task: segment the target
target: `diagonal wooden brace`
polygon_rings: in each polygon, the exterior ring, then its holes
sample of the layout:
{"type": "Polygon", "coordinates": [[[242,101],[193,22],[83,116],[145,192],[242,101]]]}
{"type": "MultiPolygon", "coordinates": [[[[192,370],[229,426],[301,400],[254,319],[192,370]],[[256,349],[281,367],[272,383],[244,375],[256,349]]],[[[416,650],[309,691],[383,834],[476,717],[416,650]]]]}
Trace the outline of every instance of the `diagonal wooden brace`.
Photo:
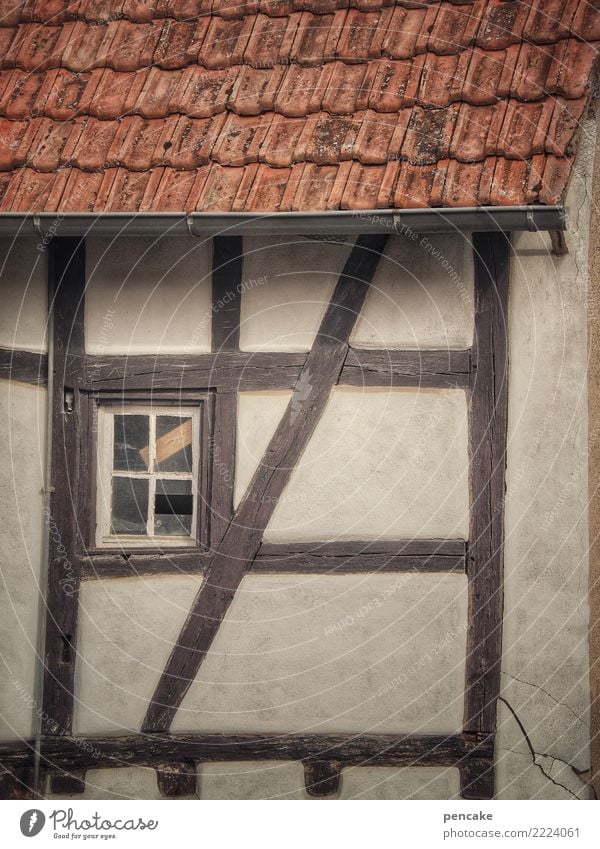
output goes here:
{"type": "Polygon", "coordinates": [[[227,528],[208,567],[206,580],[199,592],[158,682],[142,726],[144,732],[163,732],[168,730],[209,649],[239,585],[257,553],[266,527],[296,464],[302,455],[327,403],[331,390],[336,384],[348,352],[349,339],[388,239],[388,235],[369,235],[358,238],[345,265],[322,321],[313,346],[307,357],[286,410],[271,440],[243,499],[227,528]]]}

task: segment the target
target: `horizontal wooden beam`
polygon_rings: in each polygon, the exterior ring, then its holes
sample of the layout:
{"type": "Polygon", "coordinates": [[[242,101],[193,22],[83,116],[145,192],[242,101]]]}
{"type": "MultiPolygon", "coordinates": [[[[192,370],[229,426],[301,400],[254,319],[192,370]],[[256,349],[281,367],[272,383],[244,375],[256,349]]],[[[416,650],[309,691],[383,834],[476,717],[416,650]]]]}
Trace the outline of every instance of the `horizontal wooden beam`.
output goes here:
{"type": "Polygon", "coordinates": [[[194,389],[216,387],[229,391],[260,389],[292,389],[306,360],[306,353],[264,353],[221,351],[220,352],[194,355],[87,356],[87,388],[97,390],[147,389],[160,390],[194,389]]]}
{"type": "Polygon", "coordinates": [[[428,572],[465,571],[466,545],[465,540],[452,540],[434,539],[373,542],[345,541],[327,543],[317,542],[294,544],[262,544],[251,570],[260,573],[333,573],[339,574],[362,572],[428,572]]]}
{"type": "Polygon", "coordinates": [[[210,552],[204,551],[188,551],[180,550],[147,553],[141,552],[122,554],[118,553],[92,552],[88,551],[87,555],[79,558],[80,575],[82,579],[95,579],[174,574],[203,574],[210,558],[210,552]]]}
{"type": "MultiPolygon", "coordinates": [[[[87,356],[87,388],[95,390],[149,389],[195,389],[213,387],[226,391],[262,389],[290,389],[294,387],[306,359],[306,353],[254,352],[223,351],[197,355],[87,356]]],[[[432,350],[410,351],[350,349],[338,381],[340,385],[358,386],[423,387],[468,387],[471,366],[471,350],[432,350]]]]}
{"type": "Polygon", "coordinates": [[[11,380],[41,386],[47,385],[47,355],[43,353],[0,347],[0,379],[11,380]]]}
{"type": "MultiPolygon", "coordinates": [[[[259,574],[294,573],[317,574],[330,573],[341,574],[379,572],[464,572],[466,567],[466,544],[464,540],[425,539],[376,542],[344,541],[329,543],[316,542],[289,544],[262,544],[250,570],[259,574]]],[[[130,577],[135,575],[184,574],[205,574],[210,558],[210,551],[177,551],[158,553],[135,553],[131,554],[107,553],[97,550],[80,559],[81,578],[85,579],[130,577]]]]}
{"type": "Polygon", "coordinates": [[[440,388],[466,388],[469,384],[469,376],[471,369],[471,350],[368,350],[350,349],[339,383],[344,385],[361,386],[374,386],[440,388]]]}
{"type": "MultiPolygon", "coordinates": [[[[46,737],[41,740],[41,768],[64,770],[115,767],[135,765],[156,767],[165,764],[179,764],[186,762],[242,761],[268,759],[283,760],[311,760],[334,761],[344,766],[355,765],[381,766],[422,765],[457,766],[467,759],[489,760],[493,758],[493,736],[476,734],[432,735],[350,734],[339,735],[279,734],[214,734],[210,735],[188,734],[147,733],[127,736],[92,737],[46,737]]],[[[0,744],[0,763],[7,769],[30,767],[34,760],[35,742],[31,741],[0,744]]]]}

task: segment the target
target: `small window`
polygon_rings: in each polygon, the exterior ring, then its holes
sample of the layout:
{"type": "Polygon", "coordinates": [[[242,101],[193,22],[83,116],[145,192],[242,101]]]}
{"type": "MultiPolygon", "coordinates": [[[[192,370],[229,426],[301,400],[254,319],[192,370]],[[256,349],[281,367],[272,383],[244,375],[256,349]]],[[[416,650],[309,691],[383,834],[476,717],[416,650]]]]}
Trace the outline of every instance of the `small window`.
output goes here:
{"type": "Polygon", "coordinates": [[[98,436],[97,545],[104,546],[136,547],[154,544],[160,546],[197,545],[199,538],[199,497],[198,486],[202,444],[200,407],[126,405],[104,405],[99,408],[98,436]]]}

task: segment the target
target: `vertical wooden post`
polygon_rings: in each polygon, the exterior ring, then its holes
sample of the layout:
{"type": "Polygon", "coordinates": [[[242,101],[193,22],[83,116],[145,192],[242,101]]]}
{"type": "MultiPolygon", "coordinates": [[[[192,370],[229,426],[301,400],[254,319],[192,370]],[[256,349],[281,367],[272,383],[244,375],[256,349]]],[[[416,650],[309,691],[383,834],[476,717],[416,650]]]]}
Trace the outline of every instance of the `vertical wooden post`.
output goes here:
{"type": "MultiPolygon", "coordinates": [[[[212,351],[218,353],[223,351],[232,352],[239,351],[241,299],[243,264],[243,237],[236,236],[214,236],[213,243],[212,293],[212,351]]],[[[233,502],[238,398],[236,391],[217,394],[215,405],[215,419],[212,443],[213,463],[213,474],[211,508],[211,526],[210,543],[212,548],[220,542],[233,514],[233,502]]]]}
{"type": "Polygon", "coordinates": [[[243,263],[243,240],[240,235],[232,236],[215,236],[213,240],[212,295],[212,348],[213,352],[226,351],[239,351],[241,290],[243,263]]]}
{"type": "MultiPolygon", "coordinates": [[[[470,471],[471,513],[467,569],[469,592],[469,625],[467,645],[464,731],[494,733],[496,726],[496,712],[500,681],[503,600],[503,527],[505,482],[508,376],[507,315],[509,284],[510,242],[507,235],[496,232],[473,234],[475,270],[475,319],[472,374],[470,392],[470,471]]],[[[461,768],[461,794],[467,798],[489,798],[493,796],[494,776],[489,763],[472,761],[461,768]]]]}
{"type": "MultiPolygon", "coordinates": [[[[79,458],[80,422],[82,411],[80,389],[85,377],[84,309],[85,281],[85,241],[75,238],[54,238],[49,247],[49,301],[53,315],[53,392],[47,403],[52,405],[51,491],[50,512],[46,517],[50,539],[46,609],[42,734],[64,736],[72,734],[79,581],[77,559],[79,502],[79,458]]],[[[80,776],[72,776],[71,789],[82,789],[80,776]]],[[[61,779],[61,790],[66,789],[61,779]]]]}

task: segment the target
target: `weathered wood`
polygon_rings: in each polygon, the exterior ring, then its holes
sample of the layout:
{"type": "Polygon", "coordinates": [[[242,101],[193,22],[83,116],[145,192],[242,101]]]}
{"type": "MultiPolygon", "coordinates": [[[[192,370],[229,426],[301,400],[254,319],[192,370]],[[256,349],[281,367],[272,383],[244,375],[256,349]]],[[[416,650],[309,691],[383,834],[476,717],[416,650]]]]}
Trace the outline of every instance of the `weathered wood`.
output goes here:
{"type": "Polygon", "coordinates": [[[407,540],[403,541],[363,542],[344,541],[329,543],[277,544],[262,544],[252,565],[252,571],[260,573],[333,573],[340,574],[362,572],[431,572],[464,571],[466,544],[463,540],[407,540]]]}
{"type": "Polygon", "coordinates": [[[6,764],[0,759],[0,800],[22,800],[31,799],[37,797],[33,788],[34,782],[33,757],[31,759],[31,766],[18,766],[6,764]]]}
{"type": "Polygon", "coordinates": [[[306,360],[306,353],[260,353],[223,351],[214,353],[190,355],[87,356],[87,388],[94,391],[107,390],[120,391],[149,389],[158,390],[218,388],[223,391],[246,391],[262,389],[293,389],[306,360]]]}
{"type": "Polygon", "coordinates": [[[198,594],[156,688],[143,724],[144,731],[166,731],[194,678],[244,575],[257,553],[264,531],[296,463],[302,454],[320,418],[332,389],[339,377],[348,349],[348,340],[366,296],[368,289],[388,236],[365,236],[358,239],[347,261],[285,412],[241,503],[217,548],[205,582],[198,594]]]}
{"type": "Polygon", "coordinates": [[[212,295],[212,350],[216,352],[223,351],[239,351],[241,292],[243,261],[243,238],[237,234],[228,236],[214,236],[213,241],[212,295]]]}
{"type": "MultiPolygon", "coordinates": [[[[410,541],[360,542],[345,541],[333,543],[262,544],[249,570],[255,573],[328,573],[343,574],[361,572],[465,572],[466,544],[463,540],[408,540],[410,541]]],[[[132,554],[108,553],[102,550],[93,550],[79,560],[82,579],[130,577],[134,575],[183,574],[205,574],[211,559],[210,553],[199,550],[188,551],[174,550],[157,553],[140,552],[132,554]]]]}
{"type": "Polygon", "coordinates": [[[211,445],[212,492],[210,502],[210,545],[213,547],[221,541],[233,514],[234,508],[235,461],[236,453],[238,396],[236,392],[218,393],[215,400],[215,419],[211,445]]]}
{"type": "Polygon", "coordinates": [[[421,387],[446,388],[468,388],[471,365],[471,350],[426,350],[420,351],[368,350],[350,349],[339,382],[344,385],[359,386],[421,387]]]}
{"type": "MultiPolygon", "coordinates": [[[[293,389],[306,359],[306,354],[300,353],[222,351],[217,353],[193,355],[141,355],[131,356],[115,355],[87,355],[87,387],[94,390],[165,389],[194,389],[215,387],[222,391],[247,391],[263,389],[293,389]]],[[[449,388],[454,387],[463,388],[469,386],[470,351],[432,350],[410,351],[350,349],[338,381],[341,385],[360,386],[413,386],[449,388]]]]}
{"type": "Polygon", "coordinates": [[[41,386],[47,385],[47,354],[3,347],[0,347],[0,379],[4,379],[41,386]]]}
{"type": "Polygon", "coordinates": [[[160,553],[150,552],[143,552],[122,554],[102,551],[103,550],[90,551],[79,560],[81,579],[131,577],[135,575],[148,576],[166,574],[205,574],[210,558],[209,552],[202,550],[171,549],[160,553]]]}
{"type": "MultiPolygon", "coordinates": [[[[490,760],[493,756],[494,736],[471,734],[437,735],[346,734],[335,735],[281,734],[212,734],[169,734],[162,733],[101,737],[81,737],[43,738],[41,745],[42,766],[49,768],[71,769],[135,765],[159,768],[165,764],[208,761],[242,761],[266,759],[283,760],[326,760],[348,765],[398,766],[410,764],[456,766],[471,758],[490,760]]],[[[16,744],[0,743],[0,762],[5,769],[26,768],[33,764],[33,740],[16,744]]]]}
{"type": "Polygon", "coordinates": [[[194,795],[197,789],[197,778],[196,767],[193,762],[184,763],[164,764],[157,769],[157,782],[160,793],[164,796],[170,798],[194,795]]]}
{"type": "Polygon", "coordinates": [[[494,777],[495,773],[493,761],[477,759],[467,759],[460,764],[459,772],[460,770],[461,796],[465,799],[494,799],[494,777]]]}
{"type": "Polygon", "coordinates": [[[85,793],[85,770],[74,770],[70,772],[52,772],[49,777],[50,779],[51,793],[58,795],[75,795],[85,793]]]}
{"type": "Polygon", "coordinates": [[[464,727],[466,731],[494,732],[496,724],[496,704],[500,686],[500,671],[503,599],[503,517],[505,481],[508,377],[507,316],[509,281],[510,242],[503,233],[479,233],[474,235],[475,281],[475,347],[477,368],[472,377],[470,416],[471,511],[469,553],[467,568],[469,591],[469,626],[467,643],[466,687],[464,727]]]}
{"type": "Polygon", "coordinates": [[[327,760],[315,760],[304,761],[304,776],[306,792],[311,796],[320,798],[334,795],[338,791],[341,774],[341,763],[327,760]]]}
{"type": "Polygon", "coordinates": [[[51,493],[50,514],[47,518],[50,538],[46,611],[42,730],[44,734],[67,735],[72,731],[73,702],[79,579],[76,567],[79,472],[81,407],[80,390],[85,374],[84,316],[85,260],[84,242],[77,239],[59,238],[52,241],[49,252],[49,299],[53,316],[54,359],[53,364],[53,392],[49,402],[52,407],[51,493]]]}

